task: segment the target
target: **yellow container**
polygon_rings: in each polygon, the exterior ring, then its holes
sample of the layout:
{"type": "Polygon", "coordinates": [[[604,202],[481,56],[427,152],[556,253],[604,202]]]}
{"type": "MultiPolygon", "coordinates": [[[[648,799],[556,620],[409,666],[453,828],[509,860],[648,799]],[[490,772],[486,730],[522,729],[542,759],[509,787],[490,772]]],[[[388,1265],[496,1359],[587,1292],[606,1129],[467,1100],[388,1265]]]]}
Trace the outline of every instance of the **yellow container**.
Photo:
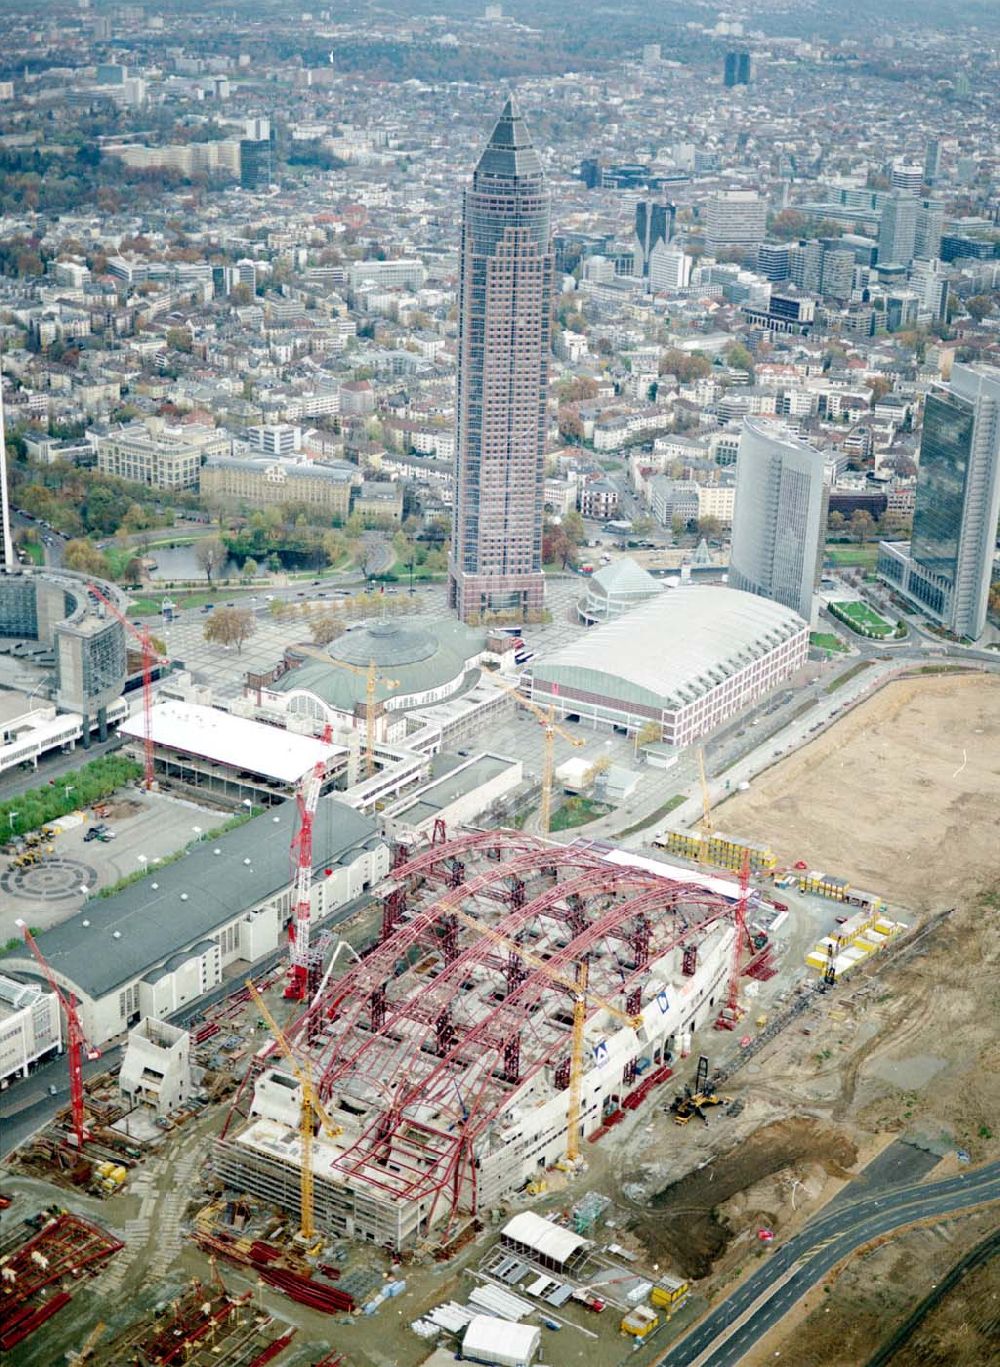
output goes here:
{"type": "Polygon", "coordinates": [[[620,1325],[621,1331],[636,1338],[643,1338],[659,1325],[659,1316],[647,1307],[639,1306],[623,1318],[620,1325]]]}

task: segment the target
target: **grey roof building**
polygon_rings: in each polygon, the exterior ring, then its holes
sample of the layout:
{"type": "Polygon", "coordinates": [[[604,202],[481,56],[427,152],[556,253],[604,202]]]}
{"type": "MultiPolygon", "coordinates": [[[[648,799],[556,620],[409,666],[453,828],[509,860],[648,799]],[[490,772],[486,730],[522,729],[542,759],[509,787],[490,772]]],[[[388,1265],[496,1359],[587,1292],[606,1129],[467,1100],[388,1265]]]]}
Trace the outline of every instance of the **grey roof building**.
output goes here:
{"type": "MultiPolygon", "coordinates": [[[[193,991],[168,995],[167,1010],[195,999],[220,979],[223,964],[241,957],[249,962],[277,945],[292,884],[290,848],[296,825],[296,805],[289,800],[217,838],[201,840],[175,862],[152,868],[150,874],[109,897],[92,897],[75,916],[37,937],[39,947],[58,979],[78,997],[89,1040],[96,1045],[120,1032],[137,1012],[145,989],[162,988],[166,978],[195,964],[193,991]],[[240,937],[238,922],[265,908],[267,935],[240,937]]],[[[384,847],[370,818],[333,798],[320,799],[313,830],[313,873],[318,881],[384,847]]],[[[19,949],[5,960],[8,971],[37,976],[40,971],[27,949],[19,949]]],[[[148,1005],[162,1007],[162,999],[148,1005]]]]}

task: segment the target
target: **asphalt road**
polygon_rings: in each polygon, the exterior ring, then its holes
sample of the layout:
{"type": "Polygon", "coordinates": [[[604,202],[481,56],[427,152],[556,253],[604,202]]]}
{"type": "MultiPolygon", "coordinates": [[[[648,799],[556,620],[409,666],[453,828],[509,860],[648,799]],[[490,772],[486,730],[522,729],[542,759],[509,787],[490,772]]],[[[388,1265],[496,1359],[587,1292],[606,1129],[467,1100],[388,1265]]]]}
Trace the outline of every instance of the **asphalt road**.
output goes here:
{"type": "Polygon", "coordinates": [[[1000,1200],[1000,1161],[935,1183],[885,1188],[877,1195],[830,1208],[770,1255],[767,1262],[656,1362],[656,1367],[732,1367],[777,1324],[798,1300],[852,1250],[903,1225],[931,1217],[945,1217],[986,1202],[1000,1200]],[[730,1337],[720,1340],[728,1328],[759,1300],[760,1304],[730,1337]]]}

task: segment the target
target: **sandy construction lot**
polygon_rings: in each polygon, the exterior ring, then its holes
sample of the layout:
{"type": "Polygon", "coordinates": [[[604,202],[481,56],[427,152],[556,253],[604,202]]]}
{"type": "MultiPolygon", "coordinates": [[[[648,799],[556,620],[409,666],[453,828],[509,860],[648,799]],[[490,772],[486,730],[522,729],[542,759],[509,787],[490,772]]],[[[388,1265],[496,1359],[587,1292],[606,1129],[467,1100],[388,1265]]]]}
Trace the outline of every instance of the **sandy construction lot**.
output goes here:
{"type": "Polygon", "coordinates": [[[811,868],[846,878],[855,886],[880,893],[893,903],[923,912],[945,907],[996,877],[996,814],[1000,807],[1000,679],[990,675],[930,676],[891,683],[813,742],[763,774],[748,792],[739,794],[717,810],[718,825],[727,831],[770,843],[783,861],[806,860],[811,868]]]}

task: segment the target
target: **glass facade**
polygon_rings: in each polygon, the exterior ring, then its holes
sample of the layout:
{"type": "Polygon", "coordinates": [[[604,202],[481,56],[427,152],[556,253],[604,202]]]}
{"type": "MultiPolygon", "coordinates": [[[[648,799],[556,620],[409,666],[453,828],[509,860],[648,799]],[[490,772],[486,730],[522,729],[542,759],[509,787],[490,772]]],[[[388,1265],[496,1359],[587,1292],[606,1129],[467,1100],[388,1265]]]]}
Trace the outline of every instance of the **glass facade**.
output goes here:
{"type": "Polygon", "coordinates": [[[974,423],[974,405],[947,392],[940,391],[927,396],[910,554],[918,565],[954,585],[956,579],[967,475],[970,461],[974,423]]]}

